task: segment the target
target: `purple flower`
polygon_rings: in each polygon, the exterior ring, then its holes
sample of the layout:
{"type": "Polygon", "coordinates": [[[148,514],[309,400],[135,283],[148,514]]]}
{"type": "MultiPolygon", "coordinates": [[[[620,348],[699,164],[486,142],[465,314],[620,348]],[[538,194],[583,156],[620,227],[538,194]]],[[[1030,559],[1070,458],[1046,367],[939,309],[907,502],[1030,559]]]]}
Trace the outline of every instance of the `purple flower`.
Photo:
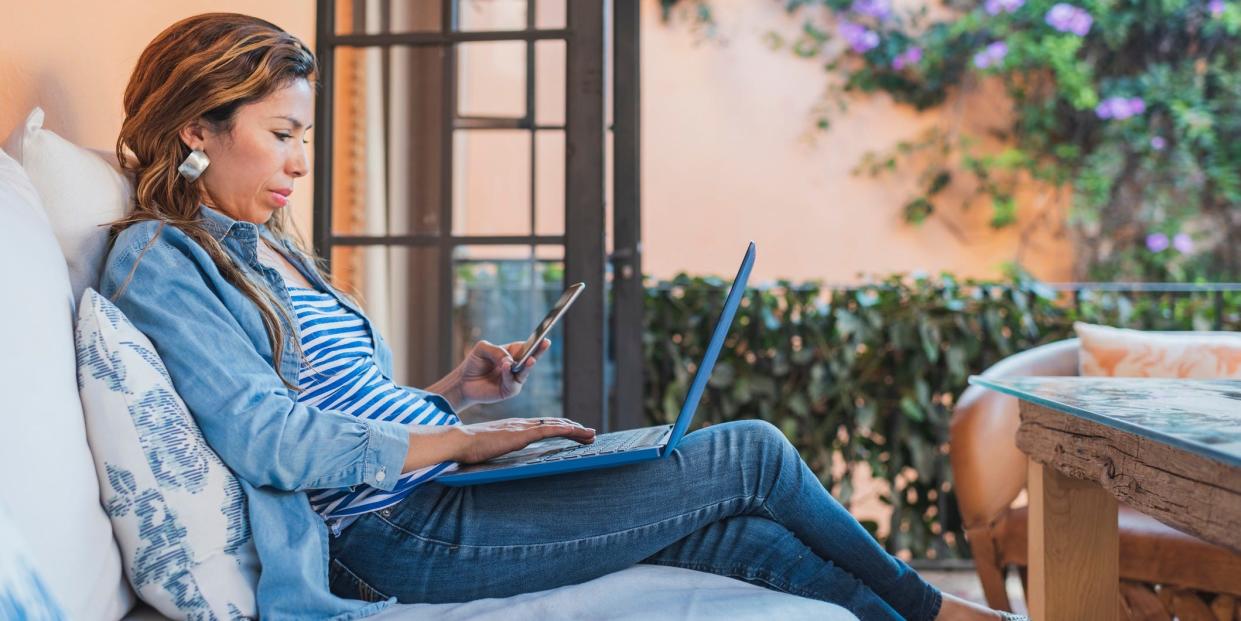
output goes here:
{"type": "Polygon", "coordinates": [[[1162,233],[1151,233],[1146,238],[1146,246],[1150,252],[1155,253],[1161,252],[1169,247],[1169,240],[1166,234],[1162,233]]]}
{"type": "Polygon", "coordinates": [[[1166,140],[1161,136],[1155,136],[1150,139],[1150,145],[1153,150],[1157,151],[1161,151],[1165,148],[1167,144],[1166,140]]]}
{"type": "Polygon", "coordinates": [[[973,61],[975,66],[980,69],[985,69],[1002,63],[1008,52],[1008,47],[1006,43],[1002,41],[998,41],[988,45],[982,50],[975,54],[973,61]]]}
{"type": "Polygon", "coordinates": [[[1092,25],[1092,17],[1085,10],[1067,3],[1057,3],[1045,14],[1045,22],[1056,30],[1082,36],[1088,33],[1092,25]]]}
{"type": "Polygon", "coordinates": [[[892,63],[892,67],[898,71],[908,66],[915,65],[922,60],[923,52],[921,47],[914,46],[907,49],[893,59],[892,63]]]}
{"type": "Polygon", "coordinates": [[[1108,119],[1123,120],[1144,113],[1146,108],[1145,102],[1139,97],[1109,97],[1098,104],[1095,109],[1096,115],[1101,119],[1108,119]]]}
{"type": "Polygon", "coordinates": [[[878,20],[884,20],[891,16],[891,5],[890,0],[854,0],[850,8],[856,13],[874,18],[878,20]]]}
{"type": "Polygon", "coordinates": [[[875,48],[879,45],[879,35],[873,31],[859,24],[842,19],[838,26],[838,32],[842,38],[846,41],[854,52],[863,53],[875,48]]]}
{"type": "Polygon", "coordinates": [[[1212,17],[1220,17],[1224,11],[1226,6],[1224,0],[1210,0],[1207,4],[1208,10],[1212,17]]]}
{"type": "Polygon", "coordinates": [[[1191,237],[1187,234],[1182,232],[1175,235],[1172,240],[1172,246],[1182,254],[1188,255],[1188,254],[1192,253],[1194,246],[1191,237]]]}
{"type": "Polygon", "coordinates": [[[1013,13],[1024,5],[1025,0],[986,0],[984,4],[984,10],[990,15],[994,16],[1003,13],[1013,13]]]}

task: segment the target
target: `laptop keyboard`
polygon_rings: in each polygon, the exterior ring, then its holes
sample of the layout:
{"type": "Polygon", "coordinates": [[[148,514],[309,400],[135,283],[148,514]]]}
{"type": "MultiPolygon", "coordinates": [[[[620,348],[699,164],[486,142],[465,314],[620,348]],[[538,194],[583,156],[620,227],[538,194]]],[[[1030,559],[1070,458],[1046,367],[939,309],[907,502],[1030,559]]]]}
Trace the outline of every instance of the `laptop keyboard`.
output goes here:
{"type": "Polygon", "coordinates": [[[661,427],[657,430],[645,429],[628,432],[620,432],[598,435],[592,444],[579,444],[552,451],[537,458],[526,461],[527,464],[535,464],[589,456],[623,452],[647,444],[646,440],[651,437],[653,431],[658,431],[660,435],[653,437],[656,441],[663,433],[665,429],[661,427]]]}

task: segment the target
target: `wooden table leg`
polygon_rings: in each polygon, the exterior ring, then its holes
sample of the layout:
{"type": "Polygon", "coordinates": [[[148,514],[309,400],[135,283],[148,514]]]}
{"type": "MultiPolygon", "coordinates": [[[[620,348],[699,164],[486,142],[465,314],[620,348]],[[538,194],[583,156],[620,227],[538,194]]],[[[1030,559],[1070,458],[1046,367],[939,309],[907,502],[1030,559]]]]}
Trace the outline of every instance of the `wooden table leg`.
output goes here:
{"type": "Polygon", "coordinates": [[[1119,567],[1117,499],[1097,483],[1068,477],[1051,468],[1030,460],[1028,489],[1030,501],[1028,541],[1029,549],[1029,610],[1034,621],[1118,621],[1119,567]]]}

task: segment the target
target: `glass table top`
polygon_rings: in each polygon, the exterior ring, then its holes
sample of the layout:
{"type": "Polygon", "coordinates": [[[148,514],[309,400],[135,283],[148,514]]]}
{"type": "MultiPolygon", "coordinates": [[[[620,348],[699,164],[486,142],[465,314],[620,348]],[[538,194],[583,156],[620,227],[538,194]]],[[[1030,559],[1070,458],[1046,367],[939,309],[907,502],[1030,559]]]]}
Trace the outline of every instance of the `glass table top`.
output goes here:
{"type": "Polygon", "coordinates": [[[1041,377],[991,378],[971,376],[970,383],[1170,445],[1241,468],[1241,380],[1200,380],[1082,377],[1041,377]]]}

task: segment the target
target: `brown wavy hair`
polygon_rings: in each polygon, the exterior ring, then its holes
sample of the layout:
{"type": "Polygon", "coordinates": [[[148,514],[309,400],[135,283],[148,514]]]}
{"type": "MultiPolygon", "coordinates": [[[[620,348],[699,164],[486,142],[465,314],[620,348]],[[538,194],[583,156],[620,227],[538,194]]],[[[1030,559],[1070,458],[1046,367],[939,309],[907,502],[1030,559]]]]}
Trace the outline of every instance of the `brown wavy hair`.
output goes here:
{"type": "MultiPolygon", "coordinates": [[[[116,145],[117,158],[132,176],[136,187],[131,214],[110,224],[110,240],[131,224],[151,220],[161,223],[113,299],[121,297],[146,250],[158,239],[165,225],[175,227],[203,246],[223,276],[258,307],[273,351],[273,364],[279,375],[286,333],[293,325],[291,316],[265,284],[258,284],[248,276],[248,269],[235,262],[204,226],[200,218],[205,193],[200,182],[188,182],[176,169],[192,150],[181,141],[180,130],[194,121],[205,122],[214,132],[230,133],[239,107],[261,100],[300,78],[316,85],[317,65],[312,51],[302,41],[272,23],[251,16],[229,13],[208,13],[180,20],[159,34],[142,52],[123,96],[124,119],[116,145]]],[[[327,279],[326,267],[300,244],[281,210],[265,224],[275,237],[291,242],[303,260],[327,279]]],[[[298,387],[281,374],[282,381],[293,391],[298,387]]]]}

